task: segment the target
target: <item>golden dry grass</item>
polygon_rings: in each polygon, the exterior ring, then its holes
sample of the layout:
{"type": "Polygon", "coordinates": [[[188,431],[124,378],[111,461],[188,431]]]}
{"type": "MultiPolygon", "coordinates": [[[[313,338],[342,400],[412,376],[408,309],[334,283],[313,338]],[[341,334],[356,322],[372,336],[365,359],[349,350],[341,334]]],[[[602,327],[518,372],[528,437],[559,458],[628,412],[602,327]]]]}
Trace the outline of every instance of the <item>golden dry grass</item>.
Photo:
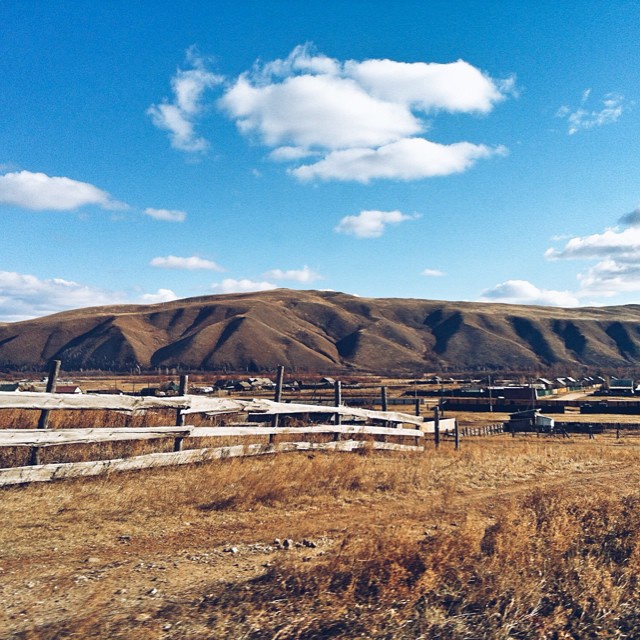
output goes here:
{"type": "Polygon", "coordinates": [[[640,490],[640,447],[602,436],[595,441],[496,436],[466,441],[459,453],[447,442],[438,450],[412,455],[361,454],[283,455],[7,489],[2,492],[3,526],[0,530],[0,593],[6,606],[0,614],[0,637],[25,638],[340,638],[631,638],[640,636],[640,490]],[[276,537],[311,544],[283,550],[271,544],[276,537]]]}

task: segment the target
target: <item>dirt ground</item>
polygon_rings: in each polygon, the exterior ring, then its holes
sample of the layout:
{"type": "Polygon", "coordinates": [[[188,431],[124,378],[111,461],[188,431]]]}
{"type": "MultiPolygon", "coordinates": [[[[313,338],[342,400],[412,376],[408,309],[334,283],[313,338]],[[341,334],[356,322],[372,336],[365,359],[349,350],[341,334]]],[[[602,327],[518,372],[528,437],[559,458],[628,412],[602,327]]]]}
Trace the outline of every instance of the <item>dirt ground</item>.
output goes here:
{"type": "MultiPolygon", "coordinates": [[[[452,528],[471,512],[487,521],[499,503],[523,496],[536,488],[558,486],[577,495],[598,488],[624,493],[640,483],[640,446],[631,438],[618,443],[611,438],[562,440],[496,436],[465,441],[459,453],[449,443],[417,455],[293,454],[275,459],[232,461],[183,468],[119,474],[98,478],[3,489],[0,536],[0,638],[188,638],[211,637],[216,614],[209,604],[223,593],[251,590],[257,578],[282,562],[316,563],[340,552],[347,538],[373,538],[395,532],[418,540],[432,529],[452,528]]],[[[225,632],[228,638],[277,637],[273,635],[251,635],[230,622],[225,632]]],[[[270,610],[278,605],[261,603],[266,629],[270,623],[270,610]]]]}

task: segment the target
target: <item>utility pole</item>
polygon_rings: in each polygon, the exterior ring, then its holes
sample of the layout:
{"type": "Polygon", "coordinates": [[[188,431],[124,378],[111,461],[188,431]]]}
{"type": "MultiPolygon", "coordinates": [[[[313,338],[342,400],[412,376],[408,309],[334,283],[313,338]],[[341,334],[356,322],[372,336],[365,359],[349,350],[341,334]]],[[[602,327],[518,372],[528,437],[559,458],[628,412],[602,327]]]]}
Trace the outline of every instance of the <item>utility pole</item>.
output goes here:
{"type": "Polygon", "coordinates": [[[493,412],[492,391],[492,385],[491,376],[489,373],[488,378],[488,383],[489,403],[489,412],[493,412]]]}

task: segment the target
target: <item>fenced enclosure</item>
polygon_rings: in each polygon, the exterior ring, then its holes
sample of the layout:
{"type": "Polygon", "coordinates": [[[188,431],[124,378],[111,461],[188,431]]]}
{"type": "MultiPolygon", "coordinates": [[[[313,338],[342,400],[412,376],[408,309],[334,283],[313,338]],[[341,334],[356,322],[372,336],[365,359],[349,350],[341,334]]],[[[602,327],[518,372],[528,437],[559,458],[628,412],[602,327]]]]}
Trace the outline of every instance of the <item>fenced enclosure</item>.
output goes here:
{"type": "Polygon", "coordinates": [[[286,403],[262,399],[213,398],[186,394],[173,397],[139,397],[120,395],[70,395],[51,392],[0,393],[0,410],[39,411],[38,429],[0,429],[0,486],[95,475],[107,472],[186,464],[233,457],[252,456],[294,451],[355,451],[364,449],[407,452],[424,451],[424,434],[432,434],[437,446],[441,433],[454,433],[457,445],[457,422],[453,419],[426,421],[423,417],[392,411],[376,411],[355,407],[286,403]],[[76,415],[89,411],[115,412],[132,416],[154,410],[175,412],[175,426],[119,427],[104,426],[88,428],[81,426],[81,421],[70,418],[68,428],[47,429],[51,411],[69,411],[76,415]],[[260,426],[256,423],[242,422],[229,426],[192,426],[184,423],[197,414],[209,416],[261,416],[271,420],[271,426],[260,426]],[[94,447],[89,454],[94,460],[69,460],[69,452],[82,447],[94,447]],[[282,426],[285,418],[295,417],[302,426],[282,426]],[[111,455],[116,450],[120,455],[111,455]]]}

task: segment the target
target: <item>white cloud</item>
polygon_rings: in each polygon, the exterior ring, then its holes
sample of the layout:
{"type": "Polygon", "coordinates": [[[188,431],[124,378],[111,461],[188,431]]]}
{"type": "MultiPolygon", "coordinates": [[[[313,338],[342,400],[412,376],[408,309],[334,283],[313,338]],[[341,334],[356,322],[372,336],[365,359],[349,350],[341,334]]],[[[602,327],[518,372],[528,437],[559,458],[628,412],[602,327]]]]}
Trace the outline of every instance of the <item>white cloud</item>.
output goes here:
{"type": "Polygon", "coordinates": [[[495,80],[463,60],[445,64],[417,62],[407,63],[384,59],[339,61],[314,52],[311,45],[297,46],[286,59],[256,64],[250,72],[243,73],[225,89],[217,105],[234,120],[242,133],[256,138],[269,147],[275,147],[270,156],[273,160],[293,162],[312,155],[322,157],[316,164],[294,167],[290,173],[300,180],[321,179],[355,180],[365,182],[375,178],[412,180],[464,171],[476,160],[504,152],[502,147],[495,148],[465,142],[449,145],[434,144],[422,137],[430,126],[423,116],[444,111],[460,113],[486,113],[513,91],[513,77],[503,81],[495,80]]]}
{"type": "Polygon", "coordinates": [[[306,264],[302,269],[294,270],[296,269],[288,270],[274,269],[264,273],[263,277],[274,280],[285,280],[296,281],[302,283],[308,283],[322,279],[322,277],[319,273],[312,271],[306,264]]]}
{"type": "Polygon", "coordinates": [[[332,76],[301,75],[288,78],[281,83],[259,86],[254,86],[245,74],[236,83],[221,99],[221,104],[236,121],[240,130],[246,134],[257,133],[268,146],[291,145],[305,148],[318,147],[333,149],[357,146],[375,146],[421,132],[423,127],[407,106],[374,98],[351,79],[332,76]]]}
{"type": "Polygon", "coordinates": [[[581,237],[572,237],[560,251],[550,247],[545,253],[545,257],[551,260],[581,258],[598,258],[615,256],[619,259],[636,261],[640,262],[640,227],[634,226],[620,231],[616,229],[609,229],[602,233],[581,237]]]}
{"type": "Polygon", "coordinates": [[[168,289],[160,289],[154,294],[131,295],[99,288],[60,278],[41,279],[33,275],[4,271],[0,271],[0,322],[14,322],[64,311],[96,306],[138,303],[149,303],[164,302],[177,299],[176,293],[168,289]]]}
{"type": "Polygon", "coordinates": [[[293,161],[318,154],[311,151],[303,147],[297,147],[286,146],[282,147],[278,147],[268,155],[273,161],[284,162],[293,161]]]}
{"type": "Polygon", "coordinates": [[[60,278],[40,279],[32,275],[13,272],[0,271],[0,319],[7,322],[16,321],[49,314],[64,310],[99,305],[115,304],[125,302],[125,297],[117,293],[103,290],[60,278]]]}
{"type": "Polygon", "coordinates": [[[169,302],[177,299],[177,295],[173,291],[169,289],[159,288],[156,293],[150,294],[144,294],[139,298],[139,302],[143,304],[154,304],[158,303],[169,302]]]}
{"type": "MultiPolygon", "coordinates": [[[[640,226],[631,226],[621,230],[615,228],[606,230],[602,233],[571,238],[560,251],[551,247],[544,253],[549,260],[572,259],[595,259],[599,261],[577,276],[580,285],[579,296],[598,296],[611,297],[620,293],[640,291],[640,226]]],[[[624,216],[620,220],[630,224],[637,224],[638,210],[624,216]]]]}
{"type": "Polygon", "coordinates": [[[409,220],[417,219],[418,215],[408,215],[396,210],[392,211],[364,210],[356,216],[345,216],[334,229],[336,232],[354,236],[360,238],[371,238],[380,237],[384,232],[387,225],[400,223],[409,220]]]}
{"type": "Polygon", "coordinates": [[[582,295],[599,295],[605,297],[611,297],[620,293],[640,291],[640,260],[636,262],[626,263],[610,259],[606,259],[589,268],[586,272],[578,274],[578,278],[582,295]]]}
{"type": "Polygon", "coordinates": [[[441,271],[436,269],[426,268],[421,273],[421,275],[428,277],[440,277],[445,275],[445,273],[441,271]]]}
{"type": "Polygon", "coordinates": [[[351,180],[367,183],[372,179],[385,178],[390,179],[413,180],[462,172],[469,168],[480,158],[488,158],[495,155],[504,155],[506,151],[505,147],[491,148],[466,142],[443,145],[429,141],[423,138],[405,138],[375,149],[356,148],[331,152],[321,160],[311,165],[301,165],[290,172],[303,182],[317,178],[325,180],[351,180]]]}
{"type": "Polygon", "coordinates": [[[184,222],[186,218],[186,212],[179,210],[146,208],[144,212],[147,215],[157,220],[175,222],[184,222]]]}
{"type": "Polygon", "coordinates": [[[228,278],[219,283],[212,284],[212,289],[219,293],[234,293],[251,292],[271,290],[277,288],[277,285],[265,281],[259,282],[248,279],[238,279],[228,278]]]}
{"type": "Polygon", "coordinates": [[[447,64],[418,62],[414,63],[398,62],[386,59],[374,60],[360,62],[348,61],[345,65],[346,70],[363,88],[379,98],[408,105],[423,111],[473,112],[488,113],[496,103],[502,101],[509,90],[505,83],[497,82],[468,63],[462,60],[447,64]]]}
{"type": "Polygon", "coordinates": [[[88,205],[95,205],[107,210],[128,208],[125,204],[113,200],[108,193],[88,183],[78,181],[65,177],[52,177],[40,172],[36,173],[23,170],[0,175],[0,204],[10,205],[33,210],[73,210],[88,205]]]}
{"type": "Polygon", "coordinates": [[[586,130],[616,122],[627,107],[624,103],[624,96],[613,93],[606,94],[601,102],[602,108],[598,109],[591,109],[585,108],[591,94],[591,89],[587,89],[583,92],[580,103],[580,106],[574,109],[564,105],[557,110],[556,116],[567,120],[568,124],[568,134],[573,135],[581,130],[586,130]]]}
{"type": "Polygon", "coordinates": [[[193,270],[205,270],[224,271],[223,268],[213,261],[196,256],[186,257],[181,257],[171,255],[164,257],[155,257],[149,262],[149,266],[168,269],[193,270]]]}
{"type": "Polygon", "coordinates": [[[498,302],[512,304],[520,304],[567,307],[573,307],[579,304],[578,298],[573,292],[540,289],[531,283],[525,280],[508,280],[482,292],[481,299],[485,301],[498,302]]]}
{"type": "Polygon", "coordinates": [[[187,61],[191,67],[185,70],[179,69],[171,81],[173,96],[172,102],[166,99],[159,105],[152,105],[147,109],[147,113],[156,127],[168,131],[172,146],[177,149],[188,152],[201,152],[206,150],[209,145],[208,140],[195,134],[195,123],[203,108],[203,96],[206,90],[222,83],[224,78],[207,70],[203,60],[192,47],[187,52],[187,61]]]}

